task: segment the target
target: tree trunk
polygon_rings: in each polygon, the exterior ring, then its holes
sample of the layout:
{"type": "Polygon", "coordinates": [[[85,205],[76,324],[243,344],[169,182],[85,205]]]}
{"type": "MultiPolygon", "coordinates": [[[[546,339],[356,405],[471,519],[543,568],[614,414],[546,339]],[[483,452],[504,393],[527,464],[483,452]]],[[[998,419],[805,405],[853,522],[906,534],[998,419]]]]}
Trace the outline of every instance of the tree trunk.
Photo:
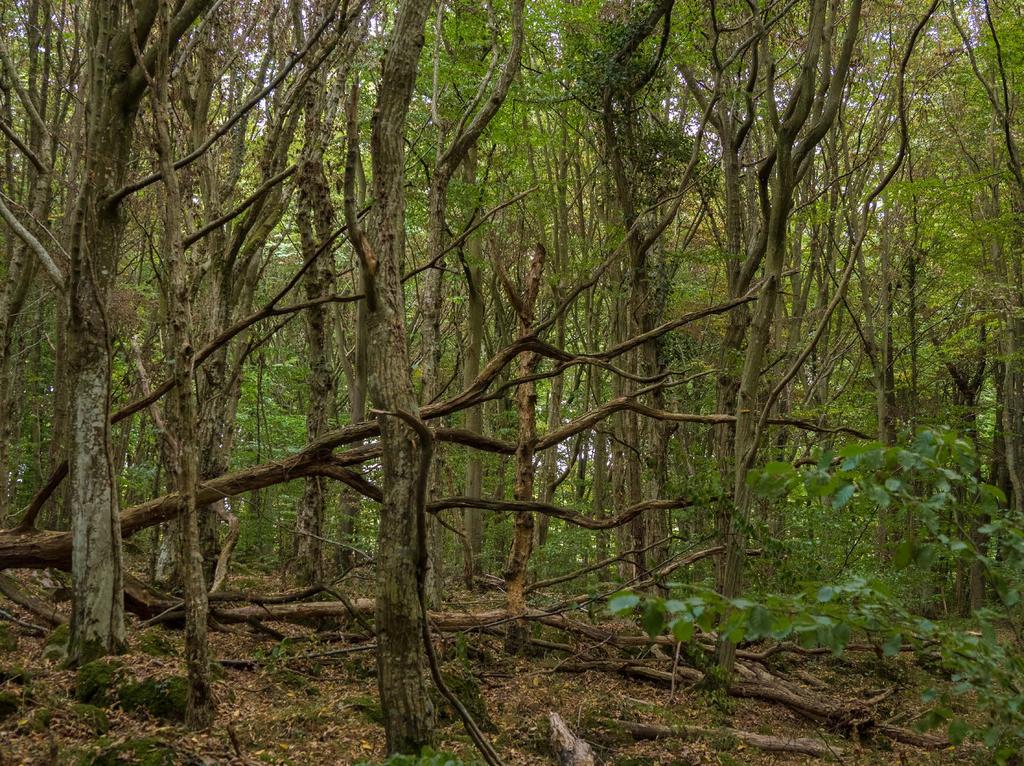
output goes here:
{"type": "MultiPolygon", "coordinates": [[[[466,243],[466,274],[468,297],[467,340],[463,363],[463,383],[466,388],[479,376],[484,327],[484,316],[485,310],[482,279],[482,263],[483,259],[482,240],[480,234],[473,234],[466,243]]],[[[468,544],[467,559],[464,563],[464,577],[468,588],[474,587],[474,578],[481,572],[479,559],[482,551],[484,526],[483,515],[480,509],[471,508],[464,511],[464,528],[468,544]]],[[[466,471],[466,496],[479,498],[482,494],[483,474],[483,462],[480,452],[475,450],[468,456],[466,471]]],[[[483,408],[481,404],[468,409],[466,415],[466,429],[474,434],[483,435],[483,408]]],[[[468,186],[475,186],[476,180],[477,151],[475,147],[470,150],[464,164],[465,180],[468,186]]]]}
{"type": "MultiPolygon", "coordinates": [[[[536,416],[536,387],[532,381],[518,385],[515,395],[516,407],[519,420],[519,431],[515,459],[514,500],[529,501],[534,500],[536,416]]],[[[507,608],[511,615],[524,614],[526,610],[526,588],[527,568],[534,541],[534,517],[532,513],[518,513],[515,518],[513,539],[505,572],[507,608]]],[[[511,301],[517,308],[519,315],[519,330],[521,335],[527,334],[533,322],[546,252],[542,244],[538,243],[534,249],[525,286],[520,295],[513,295],[514,289],[508,279],[504,280],[511,301]]],[[[527,645],[527,624],[520,619],[509,623],[505,647],[512,653],[520,653],[527,645]]],[[[534,352],[524,352],[519,357],[517,377],[526,379],[535,372],[538,359],[534,352]]]]}
{"type": "MultiPolygon", "coordinates": [[[[325,101],[328,97],[322,77],[316,77],[306,96],[303,148],[297,174],[299,194],[297,215],[304,262],[314,257],[321,243],[331,237],[335,216],[323,167],[323,152],[328,126],[324,124],[325,101]]],[[[329,417],[334,408],[334,384],[330,352],[333,344],[330,305],[320,304],[305,310],[305,330],[310,368],[306,420],[308,442],[318,438],[329,428],[329,417]]],[[[303,585],[324,582],[325,560],[323,547],[326,500],[326,478],[308,476],[296,517],[296,552],[294,564],[296,580],[303,585]]],[[[330,294],[334,283],[332,252],[328,250],[317,258],[304,275],[306,300],[313,301],[330,294]]]]}
{"type": "Polygon", "coordinates": [[[125,180],[138,99],[127,92],[126,71],[131,71],[131,48],[124,50],[132,23],[119,3],[94,1],[89,16],[87,93],[83,108],[86,151],[83,155],[82,182],[73,217],[70,257],[68,349],[72,352],[68,371],[73,385],[70,414],[69,499],[74,544],[72,561],[73,601],[69,655],[72,662],[86,662],[96,656],[121,650],[124,640],[121,546],[117,493],[110,438],[111,354],[107,309],[110,289],[117,274],[118,254],[123,224],[117,204],[105,201],[125,180]]]}
{"type": "Polygon", "coordinates": [[[349,154],[346,170],[346,220],[360,260],[367,306],[369,354],[368,394],[379,411],[384,484],[378,536],[378,594],[376,612],[378,679],[388,752],[417,753],[431,738],[434,717],[424,678],[423,619],[418,599],[424,539],[425,467],[420,465],[416,434],[403,418],[417,417],[418,405],[411,377],[405,326],[405,309],[401,278],[405,249],[404,139],[407,117],[424,39],[424,27],[431,3],[427,0],[409,0],[400,6],[383,64],[378,88],[371,143],[374,203],[369,226],[370,240],[359,229],[355,209],[353,176],[358,146],[355,106],[349,109],[349,154]]]}

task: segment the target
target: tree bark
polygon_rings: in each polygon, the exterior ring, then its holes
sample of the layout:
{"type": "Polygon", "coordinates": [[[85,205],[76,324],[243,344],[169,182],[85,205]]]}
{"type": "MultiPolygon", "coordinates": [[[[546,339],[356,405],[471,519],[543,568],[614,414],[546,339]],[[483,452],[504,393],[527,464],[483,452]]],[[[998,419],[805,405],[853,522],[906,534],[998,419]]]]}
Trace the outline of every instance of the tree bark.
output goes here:
{"type": "MultiPolygon", "coordinates": [[[[518,385],[515,395],[516,407],[519,420],[519,434],[515,457],[514,500],[519,501],[532,501],[534,496],[535,463],[536,411],[537,394],[533,381],[518,385]]],[[[507,609],[512,614],[523,614],[526,610],[526,588],[527,568],[534,541],[534,517],[532,513],[516,514],[513,538],[505,573],[507,609]]],[[[533,322],[546,253],[544,246],[539,243],[534,248],[524,289],[519,296],[505,274],[503,278],[510,300],[516,307],[519,318],[519,328],[521,336],[528,333],[533,322]]],[[[527,626],[521,619],[509,623],[505,647],[512,653],[521,652],[526,646],[527,626]]],[[[517,376],[526,379],[535,371],[538,357],[533,351],[526,351],[519,356],[517,376]]]]}
{"type": "Polygon", "coordinates": [[[350,236],[360,260],[367,309],[369,352],[368,394],[377,408],[380,426],[384,483],[380,517],[377,560],[379,569],[376,612],[378,679],[388,752],[416,753],[431,740],[434,716],[424,677],[423,615],[418,600],[422,539],[423,489],[417,436],[403,418],[417,417],[418,405],[411,377],[405,326],[405,309],[401,275],[405,251],[405,199],[404,178],[406,122],[424,39],[424,27],[431,4],[429,0],[411,0],[401,4],[384,58],[378,89],[371,140],[373,205],[369,225],[370,239],[359,228],[355,207],[353,178],[358,145],[355,98],[349,112],[349,144],[345,188],[345,207],[350,236]]]}

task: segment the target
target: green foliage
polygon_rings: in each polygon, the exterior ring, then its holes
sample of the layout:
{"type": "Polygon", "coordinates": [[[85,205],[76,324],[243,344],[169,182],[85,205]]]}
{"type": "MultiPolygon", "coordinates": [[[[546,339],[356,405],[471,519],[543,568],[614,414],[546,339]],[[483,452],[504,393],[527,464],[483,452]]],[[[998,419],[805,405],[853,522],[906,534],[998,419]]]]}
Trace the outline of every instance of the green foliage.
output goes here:
{"type": "Polygon", "coordinates": [[[359,712],[367,721],[377,724],[383,724],[383,714],[378,698],[371,696],[361,696],[348,700],[348,704],[359,712]]]}
{"type": "Polygon", "coordinates": [[[759,599],[724,599],[713,590],[696,586],[675,586],[686,594],[669,600],[621,592],[608,602],[614,614],[640,613],[643,628],[651,637],[667,631],[681,642],[692,642],[698,629],[738,643],[763,640],[792,641],[806,648],[826,647],[839,657],[855,634],[864,636],[885,658],[897,655],[906,646],[938,652],[938,665],[951,681],[949,688],[929,690],[924,701],[932,706],[921,723],[927,727],[944,726],[952,742],[973,738],[989,747],[996,762],[1003,763],[1024,745],[1024,658],[1013,641],[1004,641],[997,632],[1020,602],[1021,573],[1024,568],[1024,522],[1006,508],[1001,491],[978,480],[975,455],[970,443],[947,431],[920,431],[909,445],[889,448],[876,444],[847,446],[834,455],[824,452],[813,466],[801,471],[787,463],[770,463],[750,475],[750,484],[762,495],[780,501],[796,497],[809,504],[827,502],[833,510],[855,505],[878,513],[889,510],[913,520],[912,533],[894,549],[893,564],[902,569],[926,569],[941,561],[978,563],[998,595],[1003,610],[985,609],[973,614],[980,630],[967,632],[961,626],[931,621],[907,605],[907,595],[874,578],[855,577],[833,582],[805,583],[801,589],[787,594],[763,594],[759,599]],[[954,714],[954,701],[971,694],[973,709],[984,714],[981,725],[954,714]],[[978,531],[985,540],[978,546],[966,525],[985,519],[978,531]]]}

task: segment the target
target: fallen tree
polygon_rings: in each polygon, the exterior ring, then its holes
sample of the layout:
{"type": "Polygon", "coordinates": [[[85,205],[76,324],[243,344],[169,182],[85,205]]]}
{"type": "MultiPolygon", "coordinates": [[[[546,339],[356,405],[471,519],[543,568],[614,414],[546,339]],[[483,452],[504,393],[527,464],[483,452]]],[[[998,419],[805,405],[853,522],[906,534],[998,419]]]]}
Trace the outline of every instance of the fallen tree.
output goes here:
{"type": "Polygon", "coordinates": [[[760,734],[727,727],[711,728],[687,725],[677,725],[669,726],[619,720],[611,720],[609,725],[638,739],[652,739],[668,737],[690,740],[703,739],[718,742],[724,739],[733,740],[755,748],[771,752],[795,753],[817,757],[841,757],[845,751],[841,748],[834,746],[819,738],[791,737],[782,737],[760,734]]]}

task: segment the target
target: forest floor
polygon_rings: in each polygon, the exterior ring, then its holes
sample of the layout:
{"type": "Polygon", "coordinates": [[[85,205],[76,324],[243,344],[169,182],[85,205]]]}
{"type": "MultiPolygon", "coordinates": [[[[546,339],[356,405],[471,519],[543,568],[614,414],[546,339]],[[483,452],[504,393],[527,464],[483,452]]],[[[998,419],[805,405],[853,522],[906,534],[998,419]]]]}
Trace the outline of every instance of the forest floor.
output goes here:
{"type": "MultiPolygon", "coordinates": [[[[213,730],[195,735],[181,726],[180,680],[184,673],[181,631],[155,627],[143,629],[130,616],[129,650],[110,666],[115,672],[83,687],[82,675],[63,667],[43,636],[34,636],[12,622],[0,622],[0,639],[7,638],[7,650],[0,653],[0,764],[72,764],[84,766],[141,763],[151,766],[178,764],[380,764],[385,754],[372,645],[362,636],[277,624],[272,629],[289,635],[284,641],[259,633],[211,632],[213,657],[237,661],[218,668],[214,685],[218,716],[213,730]],[[163,693],[168,699],[146,700],[137,690],[163,693]],[[134,694],[113,691],[128,683],[134,694]]],[[[984,756],[964,748],[927,751],[876,737],[857,742],[821,729],[779,705],[683,687],[672,690],[605,672],[565,673],[558,668],[567,661],[564,652],[519,659],[505,654],[497,636],[447,635],[439,647],[448,681],[487,730],[507,765],[553,764],[548,713],[557,712],[574,732],[588,740],[605,763],[619,766],[835,763],[848,764],[922,764],[984,763],[984,756]],[[616,727],[614,720],[734,729],[780,737],[815,737],[834,745],[838,754],[823,759],[761,751],[726,736],[636,741],[616,727]]],[[[908,654],[883,661],[866,652],[854,657],[778,659],[848,700],[865,699],[888,687],[897,691],[883,703],[889,716],[899,712],[906,727],[925,709],[919,693],[937,682],[908,654]]],[[[472,761],[474,753],[459,721],[441,705],[437,747],[472,761]]],[[[4,601],[4,610],[28,622],[35,618],[4,601]]]]}

